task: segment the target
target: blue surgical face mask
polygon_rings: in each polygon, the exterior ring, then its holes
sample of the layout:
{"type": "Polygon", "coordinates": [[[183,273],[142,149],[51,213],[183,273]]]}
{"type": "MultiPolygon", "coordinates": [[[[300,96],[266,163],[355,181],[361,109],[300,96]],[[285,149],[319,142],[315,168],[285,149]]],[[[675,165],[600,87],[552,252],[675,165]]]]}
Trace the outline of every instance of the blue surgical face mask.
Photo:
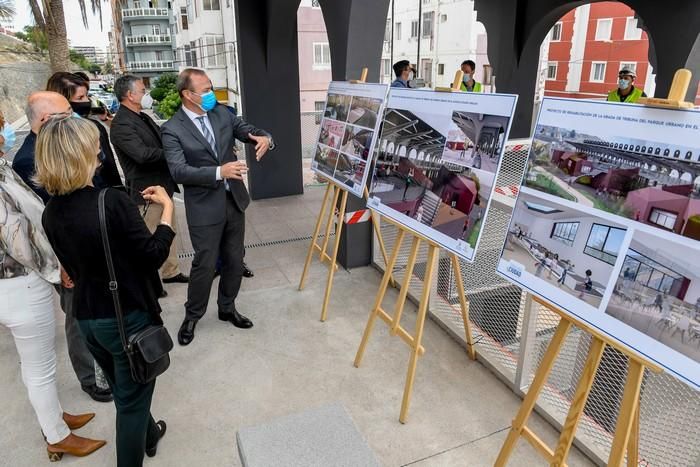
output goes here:
{"type": "Polygon", "coordinates": [[[626,90],[630,85],[630,81],[626,79],[619,79],[618,84],[619,89],[622,90],[626,90]]]}
{"type": "Polygon", "coordinates": [[[2,129],[2,135],[5,141],[1,149],[5,153],[9,151],[14,145],[16,141],[16,134],[14,129],[9,123],[5,123],[4,127],[2,129]]]}
{"type": "Polygon", "coordinates": [[[464,73],[463,76],[463,81],[464,83],[468,83],[470,81],[471,77],[471,75],[467,73],[464,73]]]}
{"type": "Polygon", "coordinates": [[[213,91],[210,91],[201,95],[200,94],[201,100],[201,104],[199,104],[200,108],[206,112],[210,111],[216,106],[217,102],[216,97],[213,91]]]}
{"type": "Polygon", "coordinates": [[[81,119],[82,118],[78,113],[74,112],[73,111],[72,117],[75,118],[81,119]]]}

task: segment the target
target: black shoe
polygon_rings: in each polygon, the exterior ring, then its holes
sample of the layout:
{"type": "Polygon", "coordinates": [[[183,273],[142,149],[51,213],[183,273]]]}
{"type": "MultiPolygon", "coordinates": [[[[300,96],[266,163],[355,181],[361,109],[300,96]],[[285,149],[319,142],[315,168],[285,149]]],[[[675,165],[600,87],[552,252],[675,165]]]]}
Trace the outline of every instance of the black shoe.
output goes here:
{"type": "Polygon", "coordinates": [[[251,320],[241,314],[234,308],[232,312],[227,312],[229,313],[219,311],[218,316],[219,320],[231,322],[235,326],[239,328],[245,329],[253,327],[253,324],[251,320]]]}
{"type": "Polygon", "coordinates": [[[164,289],[163,288],[158,298],[166,298],[168,295],[167,291],[164,289]]]}
{"type": "Polygon", "coordinates": [[[159,435],[154,446],[146,448],[145,452],[148,457],[153,457],[156,455],[158,442],[163,438],[167,430],[167,425],[163,420],[159,420],[156,424],[159,430],[159,435]]]}
{"type": "Polygon", "coordinates": [[[167,284],[174,283],[188,283],[189,281],[189,277],[181,273],[177,274],[177,275],[170,278],[166,278],[162,279],[162,282],[167,284]]]}
{"type": "Polygon", "coordinates": [[[243,264],[244,271],[243,272],[243,277],[250,278],[254,277],[254,274],[251,269],[250,270],[245,262],[243,264]]]}
{"type": "Polygon", "coordinates": [[[178,335],[178,341],[180,345],[185,346],[190,344],[194,338],[194,332],[196,325],[196,321],[192,320],[185,319],[182,324],[179,330],[178,335]]]}
{"type": "Polygon", "coordinates": [[[104,389],[99,387],[95,384],[88,386],[82,386],[82,390],[88,394],[92,399],[98,402],[111,402],[113,399],[112,390],[109,388],[104,389]]]}

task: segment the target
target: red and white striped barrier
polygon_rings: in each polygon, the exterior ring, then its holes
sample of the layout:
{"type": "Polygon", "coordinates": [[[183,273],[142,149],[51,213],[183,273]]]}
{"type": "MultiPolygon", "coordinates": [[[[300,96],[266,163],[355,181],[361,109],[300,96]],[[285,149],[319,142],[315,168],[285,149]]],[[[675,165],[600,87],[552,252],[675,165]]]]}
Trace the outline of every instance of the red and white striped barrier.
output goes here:
{"type": "Polygon", "coordinates": [[[365,209],[346,213],[345,216],[344,222],[349,225],[355,224],[363,222],[367,222],[371,217],[371,211],[368,209],[365,209]]]}
{"type": "Polygon", "coordinates": [[[495,188],[495,192],[500,194],[511,198],[515,198],[518,196],[519,190],[519,186],[515,185],[511,185],[509,186],[497,187],[495,188]]]}

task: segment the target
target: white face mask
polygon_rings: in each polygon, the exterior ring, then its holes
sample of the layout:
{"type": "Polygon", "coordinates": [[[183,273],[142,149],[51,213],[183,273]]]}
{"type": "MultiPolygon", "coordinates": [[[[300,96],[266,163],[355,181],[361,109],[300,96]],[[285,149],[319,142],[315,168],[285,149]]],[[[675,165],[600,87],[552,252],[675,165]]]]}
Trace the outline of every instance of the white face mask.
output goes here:
{"type": "Polygon", "coordinates": [[[153,103],[153,99],[150,95],[149,93],[145,93],[141,100],[141,107],[144,109],[149,109],[152,107],[153,103]]]}

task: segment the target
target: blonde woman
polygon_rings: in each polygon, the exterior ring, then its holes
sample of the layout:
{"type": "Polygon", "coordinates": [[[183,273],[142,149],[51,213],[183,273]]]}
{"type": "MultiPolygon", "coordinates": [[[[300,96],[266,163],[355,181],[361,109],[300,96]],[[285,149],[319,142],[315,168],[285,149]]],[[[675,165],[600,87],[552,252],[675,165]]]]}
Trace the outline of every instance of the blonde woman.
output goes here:
{"type": "Polygon", "coordinates": [[[4,159],[0,159],[0,298],[0,323],[11,331],[19,355],[22,379],[27,389],[29,397],[48,445],[48,456],[53,461],[60,460],[64,453],[85,457],[103,446],[106,442],[80,437],[70,432],[89,423],[95,414],[71,415],[64,412],[59,401],[56,382],[56,369],[54,295],[52,284],[60,283],[59,264],[41,225],[43,205],[41,199],[32,192],[4,159]]]}
{"type": "MultiPolygon", "coordinates": [[[[134,382],[131,376],[129,361],[123,349],[109,285],[110,281],[101,237],[98,204],[100,191],[91,184],[97,165],[96,155],[100,152],[99,134],[93,123],[76,117],[49,120],[39,133],[36,146],[36,180],[52,197],[44,211],[43,224],[52,247],[75,285],[74,307],[79,325],[89,350],[104,372],[111,386],[117,413],[116,441],[118,467],[140,467],[145,454],[155,455],[158,442],[165,433],[166,425],[164,421],[155,422],[149,411],[156,382],[144,385],[134,382]]],[[[106,222],[110,233],[109,238],[124,316],[125,335],[131,335],[154,323],[162,323],[157,299],[160,286],[158,270],[167,258],[175,234],[171,226],[174,205],[163,187],[149,187],[142,192],[145,199],[162,207],[161,222],[152,234],[148,229],[136,206],[126,193],[111,188],[107,189],[105,200],[106,222]]]]}

